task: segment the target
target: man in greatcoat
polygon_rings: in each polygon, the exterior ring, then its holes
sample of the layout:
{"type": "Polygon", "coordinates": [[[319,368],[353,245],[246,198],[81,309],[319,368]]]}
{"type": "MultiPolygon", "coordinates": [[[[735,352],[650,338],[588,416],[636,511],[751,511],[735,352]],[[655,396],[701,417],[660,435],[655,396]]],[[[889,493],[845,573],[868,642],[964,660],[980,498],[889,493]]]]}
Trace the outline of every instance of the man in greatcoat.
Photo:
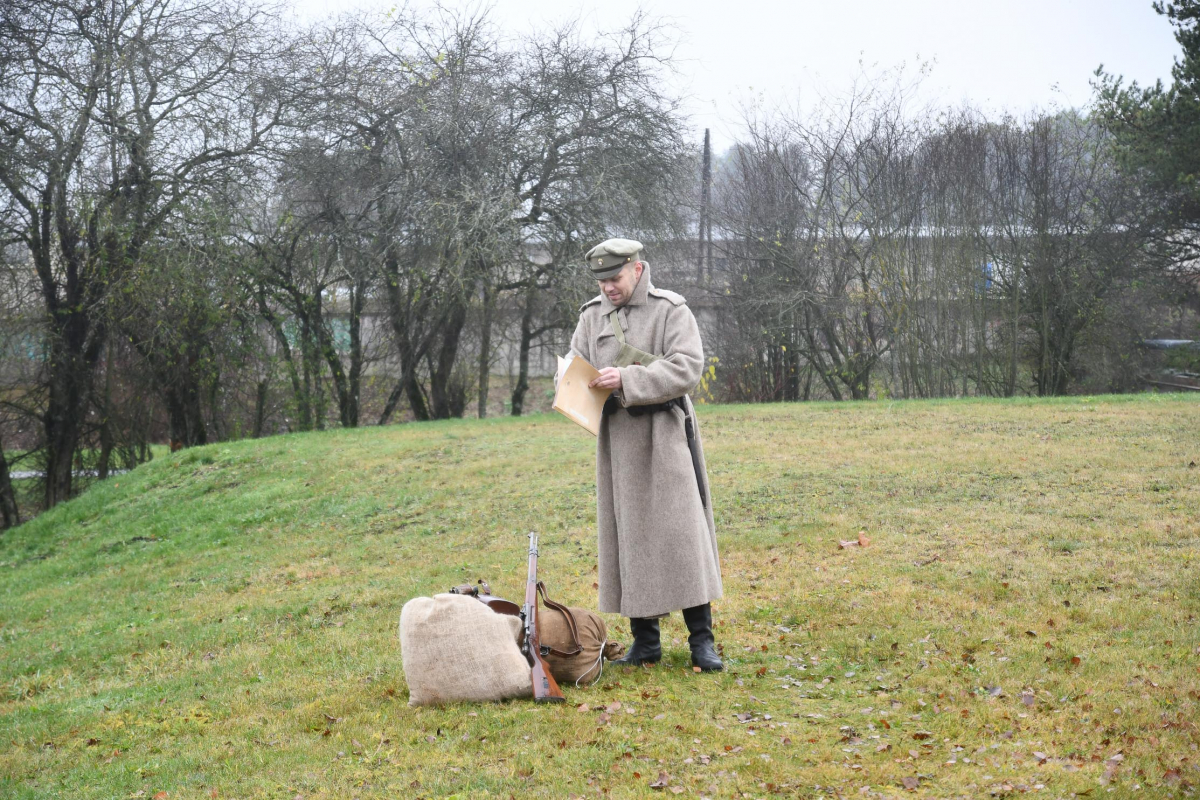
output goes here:
{"type": "Polygon", "coordinates": [[[653,664],[661,659],[659,619],[680,609],[688,629],[692,663],[705,672],[724,669],[715,649],[710,604],[723,595],[712,506],[698,426],[689,394],[699,383],[705,362],[696,320],[681,295],[654,287],[638,241],[611,238],[586,253],[587,264],[602,293],[583,306],[571,347],[601,372],[591,385],[613,390],[600,424],[597,447],[597,472],[599,608],[629,617],[634,643],[619,664],[653,664]]]}

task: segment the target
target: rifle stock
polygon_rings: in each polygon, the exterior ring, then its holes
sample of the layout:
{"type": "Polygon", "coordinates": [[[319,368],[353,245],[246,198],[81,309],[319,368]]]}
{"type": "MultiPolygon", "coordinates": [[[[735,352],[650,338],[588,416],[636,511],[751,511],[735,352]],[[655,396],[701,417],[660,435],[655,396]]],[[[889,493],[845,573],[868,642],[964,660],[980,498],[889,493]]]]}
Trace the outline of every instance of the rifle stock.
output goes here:
{"type": "Polygon", "coordinates": [[[531,667],[531,677],[534,700],[538,702],[563,702],[565,699],[542,654],[539,629],[537,563],[537,537],[535,533],[530,533],[529,562],[525,601],[521,615],[524,621],[524,639],[522,648],[531,667]]]}

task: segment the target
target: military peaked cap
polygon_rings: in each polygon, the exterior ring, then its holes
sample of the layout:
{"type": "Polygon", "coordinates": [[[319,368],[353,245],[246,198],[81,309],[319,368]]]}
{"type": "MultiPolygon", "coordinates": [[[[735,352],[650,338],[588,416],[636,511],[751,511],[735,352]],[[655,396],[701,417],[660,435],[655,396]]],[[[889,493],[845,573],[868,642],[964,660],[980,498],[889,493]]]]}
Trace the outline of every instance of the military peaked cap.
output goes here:
{"type": "Polygon", "coordinates": [[[611,238],[597,245],[587,252],[585,257],[587,264],[595,279],[602,280],[615,277],[626,264],[634,260],[643,247],[639,241],[619,238],[611,238]]]}

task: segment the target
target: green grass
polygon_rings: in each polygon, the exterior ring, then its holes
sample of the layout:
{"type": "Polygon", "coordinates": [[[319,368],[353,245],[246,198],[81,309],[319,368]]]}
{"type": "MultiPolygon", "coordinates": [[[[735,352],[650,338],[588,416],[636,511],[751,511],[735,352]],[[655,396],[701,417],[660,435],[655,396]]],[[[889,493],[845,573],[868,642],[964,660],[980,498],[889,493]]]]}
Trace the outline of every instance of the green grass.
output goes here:
{"type": "MultiPolygon", "coordinates": [[[[27,521],[36,517],[42,512],[44,499],[44,486],[41,480],[36,478],[23,478],[12,480],[15,498],[22,520],[27,521]]],[[[38,460],[39,453],[13,450],[4,453],[10,472],[36,472],[41,470],[43,466],[38,460]]],[[[77,474],[73,480],[73,493],[82,493],[98,481],[89,475],[77,474]]],[[[151,458],[163,456],[171,453],[167,445],[150,445],[151,458]]],[[[91,468],[98,456],[98,451],[89,449],[82,451],[82,458],[91,468]]],[[[111,469],[119,471],[125,468],[114,452],[111,469]]]]}
{"type": "MultiPolygon", "coordinates": [[[[484,576],[499,595],[521,599],[527,531],[541,534],[541,571],[557,600],[595,607],[593,443],[581,430],[554,415],[360,429],[217,445],[159,457],[0,537],[0,797],[339,798],[569,796],[799,797],[904,794],[906,778],[923,796],[1003,796],[1041,787],[1041,797],[1182,796],[1200,784],[1200,558],[1200,403],[1191,397],[1163,395],[1032,401],[963,401],[701,407],[727,590],[714,609],[728,672],[693,674],[679,615],[664,622],[665,662],[651,669],[606,669],[597,687],[567,688],[568,704],[505,703],[410,709],[395,631],[404,601],[484,576]],[[836,549],[862,532],[871,540],[866,548],[836,549]],[[667,790],[649,788],[666,773],[667,790]]],[[[609,616],[616,635],[627,637],[623,620],[609,616]]]]}

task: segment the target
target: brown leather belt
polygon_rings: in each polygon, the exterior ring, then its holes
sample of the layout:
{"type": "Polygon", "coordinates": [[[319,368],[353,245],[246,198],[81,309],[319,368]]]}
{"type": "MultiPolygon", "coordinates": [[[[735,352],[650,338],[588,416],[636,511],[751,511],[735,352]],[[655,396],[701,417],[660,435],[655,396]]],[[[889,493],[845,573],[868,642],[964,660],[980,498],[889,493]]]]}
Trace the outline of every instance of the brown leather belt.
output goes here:
{"type": "Polygon", "coordinates": [[[614,396],[610,395],[603,406],[603,415],[611,416],[622,410],[628,412],[631,416],[638,417],[646,414],[667,411],[676,406],[686,415],[687,411],[685,402],[682,397],[676,398],[666,402],[657,404],[628,406],[624,407],[620,405],[614,396]]]}

